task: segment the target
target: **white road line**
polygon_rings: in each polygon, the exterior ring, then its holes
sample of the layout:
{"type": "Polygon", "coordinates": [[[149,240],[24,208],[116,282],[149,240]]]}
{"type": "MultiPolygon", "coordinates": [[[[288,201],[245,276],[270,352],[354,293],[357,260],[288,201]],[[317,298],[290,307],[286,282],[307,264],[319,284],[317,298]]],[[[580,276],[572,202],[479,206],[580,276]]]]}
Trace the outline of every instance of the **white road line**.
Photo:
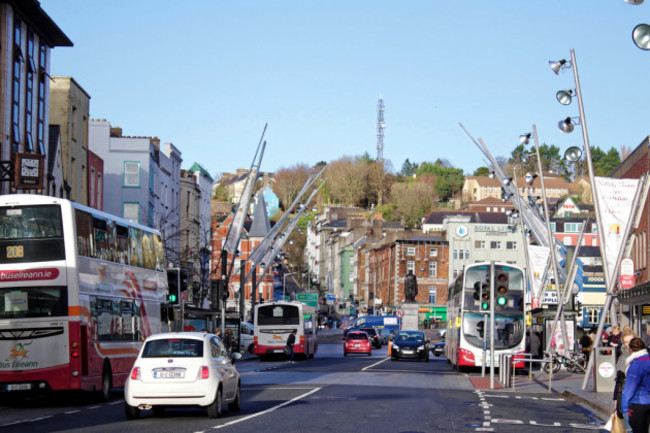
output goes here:
{"type": "Polygon", "coordinates": [[[73,410],[69,411],[63,413],[67,415],[72,414],[78,413],[81,411],[79,410],[73,410]]]}
{"type": "Polygon", "coordinates": [[[380,364],[389,360],[391,358],[386,358],[374,364],[368,366],[361,369],[361,371],[364,371],[375,366],[380,364]]]}
{"type": "MultiPolygon", "coordinates": [[[[288,405],[296,401],[306,397],[322,389],[323,388],[319,387],[308,392],[294,398],[290,400],[265,410],[227,423],[213,427],[212,429],[218,429],[226,427],[243,422],[248,420],[271,412],[288,405]]],[[[203,432],[194,432],[197,433],[205,433],[203,432]]]]}

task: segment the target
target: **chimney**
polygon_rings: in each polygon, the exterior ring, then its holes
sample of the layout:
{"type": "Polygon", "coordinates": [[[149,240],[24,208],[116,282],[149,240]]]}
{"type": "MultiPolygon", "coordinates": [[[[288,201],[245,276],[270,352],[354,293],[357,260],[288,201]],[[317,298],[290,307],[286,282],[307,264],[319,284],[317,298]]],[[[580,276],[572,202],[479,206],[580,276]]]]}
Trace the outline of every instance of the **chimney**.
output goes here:
{"type": "Polygon", "coordinates": [[[118,126],[114,127],[111,127],[110,130],[110,136],[113,137],[122,137],[122,128],[118,126]]]}

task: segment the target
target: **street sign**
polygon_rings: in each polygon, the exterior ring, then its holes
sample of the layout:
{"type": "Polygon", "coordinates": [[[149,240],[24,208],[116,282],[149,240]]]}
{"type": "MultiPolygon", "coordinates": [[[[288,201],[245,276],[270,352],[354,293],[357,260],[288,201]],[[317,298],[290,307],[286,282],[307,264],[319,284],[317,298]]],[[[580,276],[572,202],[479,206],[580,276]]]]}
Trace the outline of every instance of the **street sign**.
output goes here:
{"type": "Polygon", "coordinates": [[[297,293],[296,296],[296,301],[301,302],[309,306],[317,308],[318,306],[318,294],[316,293],[297,293]]]}
{"type": "Polygon", "coordinates": [[[402,309],[398,309],[395,311],[395,315],[399,318],[403,318],[404,314],[404,311],[402,309]]]}
{"type": "Polygon", "coordinates": [[[628,289],[634,286],[635,279],[634,278],[634,261],[630,258],[625,258],[621,260],[620,269],[620,278],[619,280],[621,288],[628,289]]]}

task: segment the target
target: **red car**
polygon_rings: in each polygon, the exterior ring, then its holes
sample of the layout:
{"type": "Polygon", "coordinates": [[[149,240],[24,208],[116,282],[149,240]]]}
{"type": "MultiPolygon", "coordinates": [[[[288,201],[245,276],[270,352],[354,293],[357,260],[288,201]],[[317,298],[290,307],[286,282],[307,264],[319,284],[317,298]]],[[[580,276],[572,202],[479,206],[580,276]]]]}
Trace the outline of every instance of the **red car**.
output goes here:
{"type": "Polygon", "coordinates": [[[347,334],[344,340],[345,340],[343,346],[344,356],[346,356],[350,353],[357,353],[366,354],[371,357],[372,353],[372,346],[370,338],[366,332],[358,331],[352,331],[347,334]]]}

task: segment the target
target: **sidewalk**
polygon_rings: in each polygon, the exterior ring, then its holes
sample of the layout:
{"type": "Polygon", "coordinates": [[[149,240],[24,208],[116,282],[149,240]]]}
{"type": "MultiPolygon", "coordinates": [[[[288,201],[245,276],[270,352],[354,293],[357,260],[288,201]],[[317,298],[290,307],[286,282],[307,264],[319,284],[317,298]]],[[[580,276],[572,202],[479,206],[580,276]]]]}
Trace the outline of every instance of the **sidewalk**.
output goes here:
{"type": "MultiPolygon", "coordinates": [[[[590,409],[600,418],[604,421],[610,417],[614,409],[614,403],[612,399],[613,392],[595,392],[594,387],[594,380],[593,373],[590,377],[585,390],[582,390],[584,375],[580,374],[570,373],[563,370],[552,375],[551,382],[550,381],[551,392],[557,393],[576,403],[582,404],[590,409]]],[[[549,386],[549,375],[543,371],[534,368],[531,381],[528,375],[517,375],[515,378],[514,388],[508,388],[515,392],[548,392],[549,386]]]]}

